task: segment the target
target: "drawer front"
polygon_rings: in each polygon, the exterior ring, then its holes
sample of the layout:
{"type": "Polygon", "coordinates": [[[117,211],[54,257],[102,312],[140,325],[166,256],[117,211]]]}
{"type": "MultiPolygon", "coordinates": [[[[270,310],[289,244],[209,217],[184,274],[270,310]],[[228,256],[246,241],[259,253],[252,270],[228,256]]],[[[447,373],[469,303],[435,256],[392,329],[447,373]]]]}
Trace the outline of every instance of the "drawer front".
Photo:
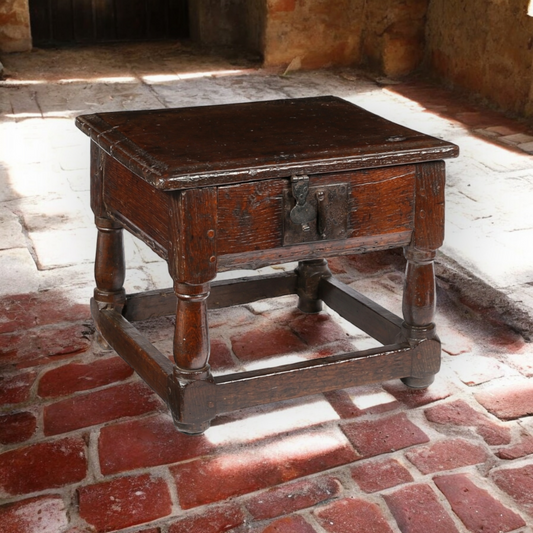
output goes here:
{"type": "Polygon", "coordinates": [[[244,253],[308,243],[334,241],[375,236],[412,230],[413,224],[415,181],[415,167],[411,165],[314,176],[309,176],[306,198],[297,200],[298,192],[290,178],[264,181],[220,187],[218,191],[218,230],[217,247],[218,255],[244,253]]]}

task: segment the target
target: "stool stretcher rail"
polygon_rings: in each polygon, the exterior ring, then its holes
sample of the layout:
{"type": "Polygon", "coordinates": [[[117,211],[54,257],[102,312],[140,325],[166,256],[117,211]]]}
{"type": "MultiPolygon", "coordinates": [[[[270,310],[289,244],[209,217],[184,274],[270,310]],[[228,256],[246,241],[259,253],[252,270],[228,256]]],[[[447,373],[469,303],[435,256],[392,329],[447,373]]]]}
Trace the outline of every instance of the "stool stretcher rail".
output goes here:
{"type": "MultiPolygon", "coordinates": [[[[370,383],[377,383],[396,378],[423,378],[438,371],[440,363],[440,342],[436,339],[424,339],[417,343],[401,342],[402,320],[398,317],[333,277],[320,280],[319,293],[323,300],[348,320],[380,342],[388,342],[385,346],[362,351],[351,352],[259,370],[216,376],[210,380],[195,383],[196,389],[203,389],[194,402],[189,401],[186,414],[193,424],[208,413],[210,418],[239,409],[370,383]]],[[[176,303],[174,295],[167,290],[128,296],[123,315],[119,311],[100,307],[93,299],[91,309],[99,331],[115,350],[163,400],[173,410],[180,410],[180,396],[175,389],[188,386],[186,382],[180,384],[175,365],[140,334],[129,320],[144,320],[149,317],[169,315],[175,313],[176,303]],[[145,309],[157,309],[159,313],[139,311],[138,302],[149,303],[145,309]]],[[[276,296],[296,294],[296,276],[293,272],[221,281],[213,284],[212,309],[237,305],[265,298],[264,288],[271,287],[268,296],[272,298],[272,283],[276,296]],[[240,289],[248,287],[251,291],[241,290],[231,292],[232,296],[223,297],[232,284],[240,289]]]]}

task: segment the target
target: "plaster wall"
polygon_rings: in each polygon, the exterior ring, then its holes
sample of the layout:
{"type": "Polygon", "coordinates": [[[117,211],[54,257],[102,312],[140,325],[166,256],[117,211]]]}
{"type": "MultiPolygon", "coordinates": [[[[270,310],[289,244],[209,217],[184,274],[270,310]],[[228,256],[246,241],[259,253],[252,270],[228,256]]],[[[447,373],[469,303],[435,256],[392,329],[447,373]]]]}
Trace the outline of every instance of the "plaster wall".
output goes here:
{"type": "Polygon", "coordinates": [[[427,16],[425,65],[441,79],[452,85],[482,96],[506,110],[517,113],[533,115],[533,18],[527,15],[530,0],[431,0],[427,16]]]}
{"type": "Polygon", "coordinates": [[[30,24],[28,0],[0,0],[0,51],[7,52],[20,52],[30,50],[32,46],[30,24]]]}

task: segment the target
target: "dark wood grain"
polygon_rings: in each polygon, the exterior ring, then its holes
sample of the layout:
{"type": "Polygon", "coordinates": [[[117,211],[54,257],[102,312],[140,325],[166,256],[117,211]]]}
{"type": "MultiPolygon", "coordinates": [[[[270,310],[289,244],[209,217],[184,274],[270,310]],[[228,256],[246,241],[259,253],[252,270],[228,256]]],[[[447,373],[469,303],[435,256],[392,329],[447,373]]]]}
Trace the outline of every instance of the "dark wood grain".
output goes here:
{"type": "Polygon", "coordinates": [[[283,232],[282,222],[283,202],[283,191],[289,187],[289,180],[276,180],[262,181],[218,188],[219,254],[238,253],[276,248],[282,246],[283,232]]]}
{"type": "Polygon", "coordinates": [[[350,236],[354,237],[407,231],[413,229],[414,185],[414,175],[415,171],[413,166],[409,165],[405,167],[394,167],[380,170],[374,177],[370,171],[369,182],[354,185],[351,189],[351,205],[350,226],[353,232],[350,236]]]}
{"type": "Polygon", "coordinates": [[[105,155],[99,147],[94,144],[91,148],[91,206],[95,216],[95,223],[98,230],[94,271],[96,284],[94,295],[99,302],[107,305],[122,306],[125,301],[125,291],[123,287],[126,269],[125,263],[122,226],[112,219],[107,212],[104,200],[104,169],[105,155]]]}
{"type": "Polygon", "coordinates": [[[401,378],[408,387],[425,388],[432,382],[440,364],[440,344],[433,321],[435,306],[434,256],[444,237],[444,164],[438,159],[458,154],[454,145],[402,128],[339,99],[326,97],[247,104],[140,112],[105,113],[78,118],[77,125],[92,138],[91,167],[91,202],[99,233],[95,271],[97,285],[92,310],[98,330],[168,404],[177,428],[186,433],[205,432],[215,414],[344,387],[401,378]],[[300,308],[305,312],[318,312],[323,302],[384,345],[380,348],[214,378],[209,367],[208,310],[287,294],[298,294],[300,308]],[[332,277],[323,258],[402,246],[407,260],[402,310],[403,320],[332,277]],[[122,247],[122,228],[139,237],[167,261],[174,284],[172,291],[154,291],[125,298],[122,286],[125,270],[122,247]],[[128,323],[176,312],[173,366],[128,323]],[[255,267],[299,260],[296,272],[223,281],[213,281],[218,271],[239,267],[255,267]],[[296,204],[305,217],[292,216],[296,204]]]}
{"type": "Polygon", "coordinates": [[[174,280],[174,288],[178,300],[174,340],[174,356],[177,366],[184,370],[196,370],[204,368],[208,363],[210,348],[207,320],[207,300],[210,290],[209,283],[216,275],[217,243],[217,193],[215,188],[206,188],[173,192],[170,197],[171,240],[169,252],[169,261],[170,273],[174,280]]]}
{"type": "Polygon", "coordinates": [[[408,248],[405,253],[407,260],[403,297],[402,311],[405,321],[408,325],[420,328],[429,326],[433,321],[436,307],[434,261],[433,263],[434,253],[423,254],[412,249],[408,248]]]}
{"type": "Polygon", "coordinates": [[[401,247],[408,244],[411,240],[412,230],[387,234],[378,234],[343,240],[323,241],[316,242],[257,251],[223,255],[218,258],[218,271],[230,270],[237,267],[242,268],[259,268],[269,265],[308,259],[318,259],[350,254],[362,253],[375,250],[382,250],[401,247]]]}
{"type": "Polygon", "coordinates": [[[50,14],[50,6],[48,0],[32,0],[29,4],[31,31],[33,45],[36,46],[49,44],[52,40],[50,14]]]}
{"type": "Polygon", "coordinates": [[[445,169],[443,161],[438,161],[417,166],[416,177],[416,228],[413,237],[412,246],[418,249],[427,250],[436,250],[442,245],[444,238],[444,214],[445,192],[445,169]]]}
{"type": "Polygon", "coordinates": [[[125,292],[123,285],[125,278],[125,264],[123,240],[123,232],[122,228],[110,219],[102,218],[97,217],[95,222],[98,230],[95,263],[95,278],[96,284],[95,293],[95,298],[101,303],[122,305],[125,300],[125,292]]]}
{"type": "MultiPolygon", "coordinates": [[[[267,298],[273,298],[296,293],[296,284],[297,276],[293,271],[281,273],[215,281],[210,284],[211,288],[207,303],[208,309],[217,309],[244,304],[267,298]]],[[[139,321],[157,317],[175,315],[177,306],[177,299],[173,289],[165,289],[129,295],[124,310],[124,317],[131,321],[139,321]]]]}
{"type": "Polygon", "coordinates": [[[175,283],[175,290],[177,302],[176,320],[173,347],[173,352],[176,365],[182,370],[196,370],[203,369],[208,363],[210,352],[210,347],[207,317],[207,305],[206,301],[209,295],[209,284],[190,285],[183,283],[175,283]]]}
{"type": "MultiPolygon", "coordinates": [[[[345,184],[349,191],[348,222],[345,238],[355,238],[410,231],[413,227],[414,183],[415,168],[411,165],[377,170],[373,172],[350,172],[331,175],[310,176],[310,195],[318,187],[324,187],[341,183],[345,184]]],[[[284,224],[292,224],[285,215],[284,198],[290,197],[290,181],[281,179],[249,183],[218,188],[219,248],[219,255],[247,253],[278,248],[283,244],[284,224]]],[[[309,241],[316,240],[311,230],[308,237],[309,241]]]]}
{"type": "Polygon", "coordinates": [[[53,41],[58,42],[70,42],[74,40],[73,17],[73,0],[50,0],[51,12],[51,33],[53,41]]]}
{"type": "Polygon", "coordinates": [[[173,366],[169,359],[162,354],[131,324],[118,312],[108,309],[100,309],[96,301],[91,300],[91,312],[97,326],[104,337],[115,350],[164,401],[168,402],[168,390],[167,383],[169,378],[173,373],[173,366]]]}
{"type": "Polygon", "coordinates": [[[157,243],[151,245],[152,249],[161,255],[160,249],[165,250],[164,254],[166,257],[170,239],[170,226],[171,194],[156,190],[143,180],[139,178],[113,158],[106,154],[104,154],[102,164],[105,168],[105,196],[104,200],[108,210],[113,216],[120,219],[123,224],[127,225],[128,229],[149,243],[157,243]],[[149,204],[152,208],[146,208],[149,204]]]}
{"type": "Polygon", "coordinates": [[[74,40],[79,43],[94,42],[95,38],[94,31],[95,27],[93,13],[93,0],[75,0],[73,7],[73,26],[74,40]]]}
{"type": "Polygon", "coordinates": [[[407,386],[417,389],[425,388],[432,383],[440,365],[440,346],[433,321],[436,307],[436,295],[434,261],[436,251],[442,244],[444,237],[444,194],[445,180],[444,163],[440,161],[419,164],[416,170],[415,193],[415,226],[411,243],[404,251],[407,262],[403,293],[402,310],[404,319],[403,336],[412,343],[418,342],[422,339],[433,339],[437,347],[430,353],[423,353],[417,362],[418,366],[411,376],[401,379],[407,386]]]}
{"type": "Polygon", "coordinates": [[[256,405],[305,396],[317,393],[365,384],[381,382],[391,379],[411,375],[413,351],[408,344],[387,346],[381,349],[374,349],[328,357],[317,360],[302,362],[249,372],[245,372],[215,377],[217,400],[217,412],[222,413],[256,405]]]}
{"type": "Polygon", "coordinates": [[[323,308],[322,301],[320,297],[319,290],[320,282],[324,279],[331,278],[331,274],[326,259],[312,260],[300,261],[296,270],[297,278],[298,309],[309,314],[320,312],[323,308]]]}
{"type": "Polygon", "coordinates": [[[319,174],[340,171],[407,164],[415,162],[438,160],[457,155],[457,146],[392,123],[339,98],[322,97],[192,108],[106,113],[77,117],[77,126],[88,132],[96,142],[134,172],[157,188],[168,190],[247,182],[291,175],[295,171],[307,174],[319,174]]]}
{"type": "Polygon", "coordinates": [[[319,286],[319,297],[330,307],[347,320],[383,344],[390,344],[396,342],[401,330],[402,320],[392,313],[355,290],[332,277],[321,279],[319,286]]]}
{"type": "Polygon", "coordinates": [[[103,167],[105,159],[105,152],[95,143],[91,143],[90,154],[90,198],[91,208],[95,216],[103,218],[108,216],[103,196],[104,195],[103,180],[103,167]]]}
{"type": "Polygon", "coordinates": [[[217,270],[217,192],[214,187],[194,190],[187,190],[170,194],[170,238],[169,263],[171,275],[176,282],[192,284],[202,284],[215,278],[217,270]]]}

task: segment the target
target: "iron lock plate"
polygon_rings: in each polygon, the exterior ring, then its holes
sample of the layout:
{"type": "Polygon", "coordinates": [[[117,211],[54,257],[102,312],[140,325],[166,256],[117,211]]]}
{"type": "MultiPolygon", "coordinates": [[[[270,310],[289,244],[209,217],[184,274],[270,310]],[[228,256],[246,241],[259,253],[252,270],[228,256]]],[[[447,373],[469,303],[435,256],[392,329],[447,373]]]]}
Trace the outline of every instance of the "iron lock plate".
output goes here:
{"type": "Polygon", "coordinates": [[[344,239],[347,235],[348,223],[348,183],[310,186],[308,176],[292,176],[291,181],[291,188],[284,191],[284,216],[283,245],[287,245],[326,240],[344,239]]]}

